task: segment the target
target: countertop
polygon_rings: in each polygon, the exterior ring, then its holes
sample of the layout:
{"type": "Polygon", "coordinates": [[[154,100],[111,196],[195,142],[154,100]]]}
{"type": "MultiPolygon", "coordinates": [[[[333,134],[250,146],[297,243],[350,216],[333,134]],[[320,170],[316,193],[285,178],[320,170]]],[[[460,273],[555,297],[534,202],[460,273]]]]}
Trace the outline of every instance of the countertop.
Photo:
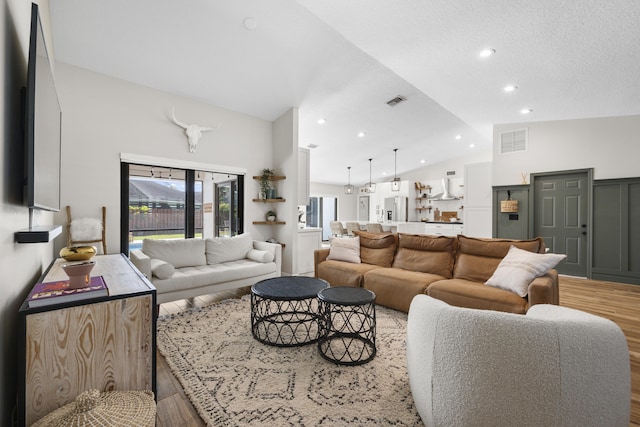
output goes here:
{"type": "Polygon", "coordinates": [[[322,232],[322,228],[316,227],[306,227],[302,228],[298,228],[298,232],[300,233],[315,232],[322,232]]]}
{"type": "Polygon", "coordinates": [[[450,221],[416,221],[414,222],[419,222],[433,224],[463,224],[463,222],[461,221],[452,222],[450,221]]]}

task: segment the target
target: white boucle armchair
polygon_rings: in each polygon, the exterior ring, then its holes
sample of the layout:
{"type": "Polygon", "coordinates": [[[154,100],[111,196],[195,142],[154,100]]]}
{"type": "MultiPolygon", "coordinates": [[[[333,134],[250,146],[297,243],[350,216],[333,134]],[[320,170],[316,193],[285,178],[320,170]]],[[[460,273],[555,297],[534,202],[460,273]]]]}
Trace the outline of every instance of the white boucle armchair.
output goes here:
{"type": "Polygon", "coordinates": [[[418,295],[413,299],[409,310],[406,341],[408,374],[414,401],[424,424],[429,427],[472,426],[606,426],[629,426],[630,408],[630,370],[628,344],[620,328],[612,321],[573,309],[545,304],[534,305],[523,315],[455,307],[425,295],[418,295]]]}

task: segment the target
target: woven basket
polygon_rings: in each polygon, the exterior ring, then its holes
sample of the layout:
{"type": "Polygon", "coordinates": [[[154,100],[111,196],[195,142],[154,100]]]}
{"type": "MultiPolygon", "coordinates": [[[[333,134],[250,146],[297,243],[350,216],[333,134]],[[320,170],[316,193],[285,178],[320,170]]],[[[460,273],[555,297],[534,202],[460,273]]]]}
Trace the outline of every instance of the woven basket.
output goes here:
{"type": "Polygon", "coordinates": [[[518,212],[518,200],[513,200],[509,199],[500,202],[500,211],[503,213],[513,213],[518,212]]]}
{"type": "Polygon", "coordinates": [[[34,427],[154,427],[156,423],[156,405],[153,392],[149,391],[113,391],[101,392],[96,389],[91,389],[80,394],[75,401],[67,404],[53,411],[31,426],[34,427]]]}

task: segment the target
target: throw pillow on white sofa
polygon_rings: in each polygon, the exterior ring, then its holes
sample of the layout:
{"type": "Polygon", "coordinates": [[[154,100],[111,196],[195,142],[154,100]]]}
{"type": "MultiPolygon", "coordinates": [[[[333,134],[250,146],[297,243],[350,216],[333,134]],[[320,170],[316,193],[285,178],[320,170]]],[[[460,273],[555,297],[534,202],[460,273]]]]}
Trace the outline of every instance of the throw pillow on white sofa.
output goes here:
{"type": "Polygon", "coordinates": [[[250,233],[243,233],[243,234],[231,237],[219,237],[206,239],[206,260],[207,264],[215,264],[247,258],[247,254],[253,247],[253,242],[250,233]]]}
{"type": "Polygon", "coordinates": [[[152,275],[160,279],[168,279],[172,277],[175,271],[174,266],[165,261],[154,258],[150,258],[150,263],[152,275]]]}
{"type": "Polygon", "coordinates": [[[197,266],[206,265],[205,248],[205,241],[198,238],[190,239],[161,240],[147,239],[143,239],[142,251],[151,258],[156,258],[167,262],[177,268],[189,266],[197,266]]]}
{"type": "Polygon", "coordinates": [[[252,249],[248,251],[248,252],[246,257],[251,260],[262,263],[268,263],[274,261],[274,255],[272,252],[261,250],[252,249]]]}

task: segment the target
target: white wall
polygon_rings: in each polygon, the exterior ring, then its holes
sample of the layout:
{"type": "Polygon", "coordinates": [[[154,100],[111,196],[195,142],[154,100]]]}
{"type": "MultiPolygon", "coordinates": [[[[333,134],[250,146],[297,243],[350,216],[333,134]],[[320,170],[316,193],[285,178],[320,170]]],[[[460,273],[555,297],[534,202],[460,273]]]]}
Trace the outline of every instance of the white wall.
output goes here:
{"type": "Polygon", "coordinates": [[[439,180],[446,177],[446,172],[455,170],[457,178],[462,178],[464,171],[464,165],[469,164],[492,161],[492,153],[490,149],[479,151],[473,154],[452,159],[442,162],[425,166],[402,174],[402,179],[412,182],[418,181],[439,180]]]}
{"type": "Polygon", "coordinates": [[[531,173],[590,168],[594,168],[594,179],[604,179],[640,176],[638,161],[640,157],[640,115],[629,116],[530,123],[503,124],[494,126],[493,159],[493,185],[507,185],[520,184],[522,172],[527,173],[527,183],[531,173]],[[499,144],[500,132],[528,128],[529,144],[527,152],[499,154],[499,144]]]}
{"type": "Polygon", "coordinates": [[[357,220],[357,194],[344,194],[344,185],[338,185],[315,183],[311,182],[310,185],[310,196],[315,197],[334,197],[338,199],[338,206],[337,219],[342,221],[357,220]]]}
{"type": "MultiPolygon", "coordinates": [[[[258,206],[251,202],[258,190],[258,183],[250,178],[264,168],[271,168],[273,155],[272,138],[272,123],[267,121],[92,72],[64,63],[57,63],[57,84],[63,112],[61,206],[71,205],[74,217],[97,216],[101,205],[107,206],[107,246],[110,253],[120,253],[119,231],[120,223],[120,152],[178,160],[243,168],[247,170],[245,182],[245,229],[258,239],[272,238],[267,231],[250,223],[262,214],[257,212],[258,206]],[[186,134],[170,120],[173,105],[178,119],[185,123],[196,123],[202,126],[214,126],[220,122],[220,129],[204,133],[194,154],[189,152],[186,134]]],[[[62,210],[56,217],[56,222],[62,224],[67,220],[62,210]]],[[[58,249],[65,245],[66,237],[57,242],[58,249]]]]}
{"type": "MultiPolygon", "coordinates": [[[[32,286],[54,258],[53,243],[35,244],[18,244],[14,242],[14,232],[29,227],[29,213],[23,202],[22,190],[24,171],[23,137],[20,128],[20,88],[26,84],[26,78],[31,9],[31,2],[20,0],[6,0],[0,8],[0,40],[3,61],[0,70],[0,134],[2,138],[2,149],[0,153],[0,186],[2,198],[0,205],[0,270],[2,274],[2,285],[0,289],[0,425],[11,425],[11,415],[16,403],[16,387],[18,379],[18,310],[32,286]]],[[[40,0],[43,24],[46,41],[51,40],[49,28],[48,1],[40,0]]],[[[45,212],[35,212],[34,225],[52,225],[53,214],[45,212]]]]}
{"type": "Polygon", "coordinates": [[[296,274],[298,270],[296,253],[298,244],[297,237],[297,225],[298,211],[297,206],[298,184],[298,158],[299,154],[298,145],[298,108],[291,108],[273,123],[273,142],[274,146],[273,157],[274,171],[278,174],[286,175],[286,179],[277,183],[280,187],[279,191],[285,198],[287,202],[268,205],[264,210],[272,209],[277,212],[279,221],[285,221],[287,225],[263,225],[257,227],[264,227],[266,232],[272,233],[278,241],[284,243],[282,262],[282,272],[289,274],[296,274]]]}

